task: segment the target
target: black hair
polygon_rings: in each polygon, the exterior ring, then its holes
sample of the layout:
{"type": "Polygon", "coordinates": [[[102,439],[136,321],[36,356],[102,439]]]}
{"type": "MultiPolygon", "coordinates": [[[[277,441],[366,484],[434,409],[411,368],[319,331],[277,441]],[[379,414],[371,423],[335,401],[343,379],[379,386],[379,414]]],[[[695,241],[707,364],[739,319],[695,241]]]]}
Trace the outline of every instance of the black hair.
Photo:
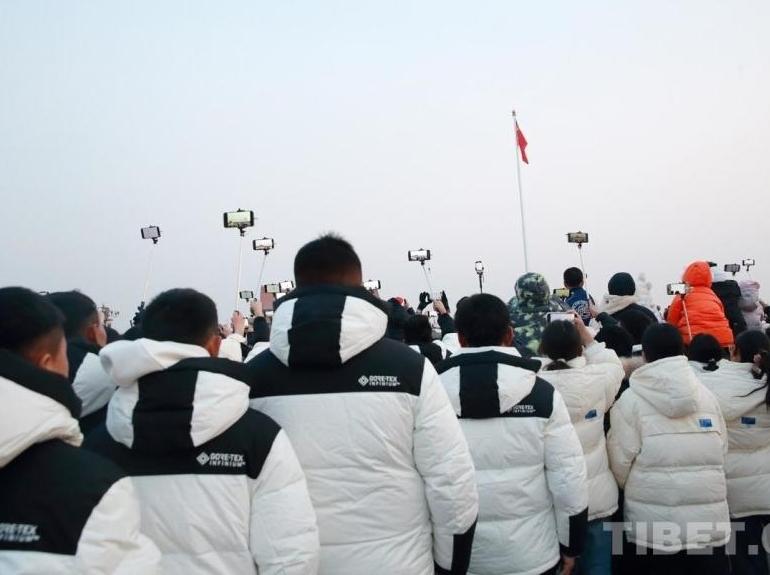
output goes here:
{"type": "Polygon", "coordinates": [[[702,333],[695,336],[692,340],[688,350],[688,357],[690,360],[705,364],[704,369],[708,371],[715,371],[719,369],[719,362],[723,356],[723,351],[718,341],[713,335],[702,333]]]}
{"type": "Polygon", "coordinates": [[[432,342],[432,329],[428,316],[420,315],[410,315],[403,326],[404,332],[404,340],[407,345],[426,343],[432,342]]]}
{"type": "Polygon", "coordinates": [[[576,267],[570,267],[564,271],[563,276],[564,283],[565,287],[570,288],[575,288],[580,286],[584,281],[584,275],[581,269],[576,267]]]}
{"type": "Polygon", "coordinates": [[[218,331],[218,317],[215,303],[207,296],[195,290],[178,288],[166,291],[154,298],[146,308],[144,314],[141,329],[143,337],[159,341],[171,341],[181,343],[197,345],[204,345],[210,337],[218,331]]]}
{"type": "Polygon", "coordinates": [[[55,331],[59,331],[63,337],[63,328],[64,318],[60,310],[45,297],[29,289],[20,287],[6,287],[0,289],[0,348],[19,354],[24,352],[42,338],[49,335],[55,331]]]}
{"type": "Polygon", "coordinates": [[[542,334],[540,348],[540,353],[551,359],[552,363],[545,368],[548,371],[565,369],[569,368],[567,362],[581,355],[582,351],[582,343],[580,335],[573,322],[569,321],[554,321],[547,325],[542,334]]]}
{"type": "Polygon", "coordinates": [[[457,308],[455,320],[456,329],[470,347],[497,346],[501,345],[511,325],[509,311],[505,303],[497,297],[490,294],[475,294],[462,301],[457,308]]]}
{"type": "Polygon", "coordinates": [[[642,337],[642,347],[645,359],[649,363],[662,359],[675,356],[684,355],[684,343],[682,337],[677,328],[670,324],[660,323],[662,324],[652,324],[646,329],[642,337]]]}
{"type": "Polygon", "coordinates": [[[619,357],[632,357],[634,344],[632,335],[619,323],[614,325],[607,325],[602,327],[595,337],[596,341],[605,343],[606,347],[616,352],[619,357]]]}
{"type": "MultiPolygon", "coordinates": [[[[759,355],[759,364],[755,366],[752,371],[754,378],[760,380],[764,378],[768,378],[770,373],[770,339],[764,332],[757,330],[750,330],[742,332],[736,339],[736,348],[739,354],[742,363],[754,363],[755,356],[759,355]]],[[[750,393],[754,393],[762,389],[767,389],[765,401],[766,405],[770,407],[770,381],[766,379],[765,383],[750,393]]]]}
{"type": "Polygon", "coordinates": [[[341,278],[352,271],[361,273],[361,263],[359,258],[351,244],[342,238],[334,234],[326,234],[306,244],[297,252],[294,262],[294,273],[297,286],[341,283],[341,278]]]}
{"type": "Polygon", "coordinates": [[[65,334],[68,339],[76,336],[91,323],[97,319],[98,315],[96,304],[91,298],[76,290],[62,292],[56,292],[48,295],[49,301],[55,305],[62,313],[64,317],[64,328],[65,334]]]}

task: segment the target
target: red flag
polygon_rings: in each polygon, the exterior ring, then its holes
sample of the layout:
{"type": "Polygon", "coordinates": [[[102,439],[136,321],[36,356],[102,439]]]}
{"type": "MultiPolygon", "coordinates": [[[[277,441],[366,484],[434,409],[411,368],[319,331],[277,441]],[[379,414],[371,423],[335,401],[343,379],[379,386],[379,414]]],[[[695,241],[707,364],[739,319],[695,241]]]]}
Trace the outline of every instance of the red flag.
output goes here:
{"type": "Polygon", "coordinates": [[[528,158],[526,152],[526,150],[528,143],[524,135],[520,129],[517,120],[515,124],[517,143],[518,147],[521,152],[521,156],[524,163],[528,164],[528,158]]]}

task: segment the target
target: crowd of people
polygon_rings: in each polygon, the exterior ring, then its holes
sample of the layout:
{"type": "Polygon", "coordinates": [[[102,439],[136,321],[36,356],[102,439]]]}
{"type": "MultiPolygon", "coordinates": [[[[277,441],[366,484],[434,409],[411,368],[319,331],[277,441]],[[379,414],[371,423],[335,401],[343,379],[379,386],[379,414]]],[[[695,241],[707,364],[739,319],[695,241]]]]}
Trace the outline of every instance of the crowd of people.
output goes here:
{"type": "Polygon", "coordinates": [[[682,276],[686,287],[663,311],[628,272],[615,273],[598,302],[586,290],[580,268],[564,270],[564,288],[552,292],[544,276],[529,272],[518,279],[509,302],[490,294],[474,294],[456,301],[453,315],[448,298],[422,293],[415,309],[402,296],[384,300],[363,287],[360,261],[352,246],[339,236],[325,235],[302,246],[294,261],[296,289],[279,300],[271,316],[254,300],[249,318],[235,312],[229,326],[220,326],[214,301],[193,289],[171,289],[152,299],[122,336],[108,327],[93,300],[78,290],[43,295],[22,287],[0,287],[0,573],[364,575],[385,574],[421,575],[606,574],[768,574],[770,539],[770,337],[757,281],[737,282],[706,261],[692,262],[682,276]]]}

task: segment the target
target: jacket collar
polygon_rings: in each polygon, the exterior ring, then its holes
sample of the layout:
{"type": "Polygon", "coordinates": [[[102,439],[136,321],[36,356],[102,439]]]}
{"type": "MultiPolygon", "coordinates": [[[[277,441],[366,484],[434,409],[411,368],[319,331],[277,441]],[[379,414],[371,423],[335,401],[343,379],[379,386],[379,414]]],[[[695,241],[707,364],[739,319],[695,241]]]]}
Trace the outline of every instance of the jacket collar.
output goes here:
{"type": "Polygon", "coordinates": [[[56,439],[79,446],[83,438],[76,418],[80,411],[80,401],[75,395],[70,384],[66,378],[40,369],[7,350],[0,350],[0,394],[3,398],[0,402],[0,469],[34,444],[56,439]]]}
{"type": "Polygon", "coordinates": [[[137,451],[156,453],[169,453],[198,446],[218,436],[237,421],[248,409],[249,384],[250,378],[245,365],[227,360],[209,357],[205,349],[194,345],[140,339],[135,341],[119,341],[105,347],[100,354],[103,367],[119,386],[108,406],[107,429],[115,440],[137,451]]]}
{"type": "Polygon", "coordinates": [[[73,418],[79,418],[81,409],[81,402],[67,379],[57,374],[43,370],[31,364],[15,354],[7,350],[0,349],[0,376],[14,382],[16,384],[33,392],[44,396],[56,402],[66,408],[73,418]]]}
{"type": "Polygon", "coordinates": [[[273,354],[285,365],[295,367],[314,367],[329,368],[338,367],[372,346],[384,337],[387,328],[388,316],[382,303],[364,289],[330,285],[299,288],[281,300],[273,318],[270,347],[273,354]]]}

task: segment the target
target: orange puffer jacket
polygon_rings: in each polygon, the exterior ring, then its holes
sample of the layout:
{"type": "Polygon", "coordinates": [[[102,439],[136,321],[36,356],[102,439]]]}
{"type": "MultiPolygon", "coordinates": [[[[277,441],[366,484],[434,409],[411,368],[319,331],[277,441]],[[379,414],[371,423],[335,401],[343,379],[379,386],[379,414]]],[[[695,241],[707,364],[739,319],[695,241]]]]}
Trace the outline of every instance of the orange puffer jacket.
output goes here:
{"type": "Polygon", "coordinates": [[[729,323],[726,318],[723,305],[711,288],[712,280],[710,268],[707,262],[703,261],[691,263],[684,272],[683,281],[691,288],[683,301],[686,306],[686,315],[684,309],[683,302],[681,296],[676,296],[669,309],[667,321],[677,327],[684,339],[686,344],[690,343],[692,337],[701,333],[707,333],[715,337],[723,348],[733,345],[734,339],[729,323]],[[689,331],[687,321],[688,317],[690,327],[689,331]]]}

